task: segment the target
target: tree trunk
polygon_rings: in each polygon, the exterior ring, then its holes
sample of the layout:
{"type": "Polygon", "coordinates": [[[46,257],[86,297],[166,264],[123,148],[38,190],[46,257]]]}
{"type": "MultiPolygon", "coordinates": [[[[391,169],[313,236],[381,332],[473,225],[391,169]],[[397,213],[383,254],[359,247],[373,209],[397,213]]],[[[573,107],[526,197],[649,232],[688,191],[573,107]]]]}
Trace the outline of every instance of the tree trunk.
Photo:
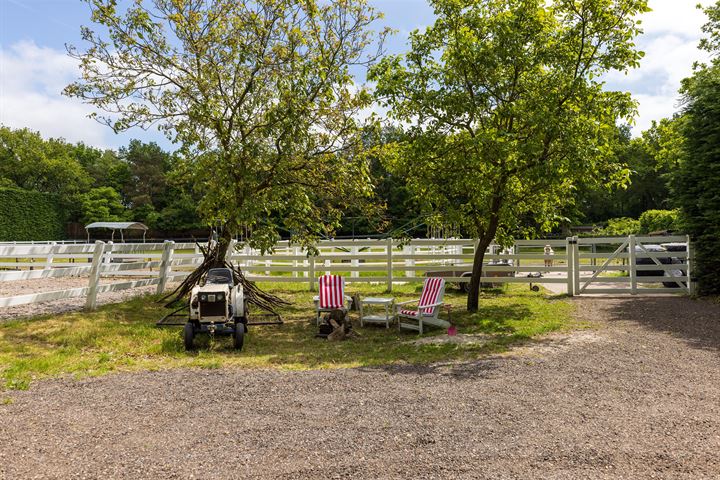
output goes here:
{"type": "Polygon", "coordinates": [[[487,235],[478,240],[474,256],[472,273],[469,291],[467,301],[467,310],[470,312],[477,312],[479,305],[479,297],[481,282],[483,262],[485,253],[493,238],[494,234],[493,236],[487,235]]]}
{"type": "Polygon", "coordinates": [[[470,285],[470,290],[468,294],[467,309],[470,312],[477,312],[479,305],[479,295],[481,282],[482,270],[485,252],[488,247],[494,239],[498,229],[500,218],[500,210],[503,202],[502,189],[504,184],[504,180],[499,183],[492,198],[490,208],[490,220],[487,229],[479,229],[482,234],[480,235],[474,257],[472,275],[470,285]]]}
{"type": "Polygon", "coordinates": [[[221,268],[225,266],[225,260],[227,253],[228,248],[232,240],[232,235],[229,228],[225,228],[222,234],[218,240],[218,247],[216,256],[212,259],[212,263],[211,268],[221,268]]]}

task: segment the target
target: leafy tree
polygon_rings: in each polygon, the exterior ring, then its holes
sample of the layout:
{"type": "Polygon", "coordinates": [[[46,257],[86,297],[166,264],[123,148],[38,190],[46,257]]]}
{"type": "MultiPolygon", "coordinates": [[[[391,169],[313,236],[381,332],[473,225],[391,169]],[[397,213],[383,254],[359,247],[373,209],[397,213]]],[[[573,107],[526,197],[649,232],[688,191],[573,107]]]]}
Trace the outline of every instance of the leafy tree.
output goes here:
{"type": "Polygon", "coordinates": [[[24,190],[31,190],[58,195],[62,202],[68,203],[74,195],[89,188],[92,180],[79,162],[72,154],[72,149],[65,141],[54,139],[44,140],[38,132],[33,132],[27,129],[13,130],[9,128],[0,126],[0,178],[5,179],[4,184],[12,184],[24,190]]]}
{"type": "Polygon", "coordinates": [[[81,221],[86,224],[101,221],[122,221],[124,218],[125,208],[122,203],[120,194],[110,187],[101,187],[92,189],[90,191],[79,196],[81,212],[81,221]]]}
{"type": "Polygon", "coordinates": [[[682,214],[683,229],[692,237],[694,248],[694,275],[698,280],[698,293],[703,294],[716,294],[720,292],[720,160],[720,72],[720,62],[716,54],[720,51],[720,2],[704,10],[709,19],[702,30],[708,35],[701,43],[701,47],[715,55],[711,65],[697,65],[693,77],[684,80],[681,91],[685,100],[683,131],[684,138],[682,159],[673,180],[673,185],[682,214]]]}
{"type": "Polygon", "coordinates": [[[648,10],[644,0],[432,0],[437,18],[433,26],[410,34],[410,50],[406,55],[386,57],[371,70],[369,78],[378,82],[377,94],[390,109],[391,118],[412,124],[406,140],[388,153],[388,169],[406,178],[409,188],[446,224],[457,225],[478,240],[467,307],[470,311],[478,309],[480,278],[485,249],[496,238],[505,243],[512,231],[548,230],[562,219],[559,209],[571,199],[574,186],[582,176],[604,182],[623,182],[626,171],[609,157],[618,119],[631,117],[635,106],[628,93],[604,91],[601,75],[610,70],[624,70],[637,66],[642,54],[634,49],[633,39],[639,31],[635,15],[648,10]],[[518,219],[534,219],[528,227],[518,219]]]}
{"type": "Polygon", "coordinates": [[[168,203],[159,214],[156,222],[155,227],[161,230],[174,232],[192,230],[204,227],[196,211],[198,202],[186,191],[178,190],[171,190],[168,203]]]}
{"type": "Polygon", "coordinates": [[[95,117],[118,131],[157,124],[172,141],[182,145],[183,167],[201,200],[198,208],[206,224],[224,226],[224,241],[246,228],[252,232],[251,245],[270,250],[284,227],[292,232],[293,239],[308,245],[323,232],[337,226],[342,210],[370,193],[366,161],[363,157],[356,114],[372,102],[366,89],[355,84],[349,67],[369,62],[364,50],[376,38],[369,27],[379,16],[364,0],[301,1],[285,0],[165,0],[137,1],[120,10],[115,0],[88,0],[97,31],[84,26],[81,37],[90,45],[84,52],[71,47],[70,54],[81,62],[82,79],[66,87],[65,94],[82,99],[107,113],[95,117]]]}
{"type": "Polygon", "coordinates": [[[585,183],[581,181],[577,186],[575,210],[570,210],[569,215],[580,221],[601,222],[609,218],[622,217],[638,217],[647,210],[664,209],[674,206],[669,184],[672,172],[676,169],[681,153],[683,139],[680,128],[684,118],[680,115],[654,122],[651,127],[636,138],[631,138],[629,127],[619,126],[614,153],[617,161],[626,165],[628,170],[628,183],[623,185],[585,183]]]}
{"type": "Polygon", "coordinates": [[[73,156],[78,160],[86,171],[93,179],[93,187],[109,186],[118,192],[124,191],[131,180],[130,166],[112,150],[103,150],[88,146],[82,143],[79,143],[71,147],[73,156]]]}
{"type": "Polygon", "coordinates": [[[134,209],[143,208],[147,211],[161,209],[165,206],[168,186],[167,174],[171,167],[171,160],[170,155],[153,142],[146,144],[137,140],[132,140],[127,148],[120,148],[119,157],[127,164],[130,172],[130,177],[124,188],[125,197],[130,207],[134,209]]]}

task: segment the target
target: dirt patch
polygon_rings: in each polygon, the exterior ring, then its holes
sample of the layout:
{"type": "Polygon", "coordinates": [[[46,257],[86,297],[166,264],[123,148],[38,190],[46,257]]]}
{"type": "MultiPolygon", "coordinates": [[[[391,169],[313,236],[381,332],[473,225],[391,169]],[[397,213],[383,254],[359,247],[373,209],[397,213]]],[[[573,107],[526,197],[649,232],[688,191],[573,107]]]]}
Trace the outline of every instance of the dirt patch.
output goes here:
{"type": "Polygon", "coordinates": [[[550,336],[509,356],[499,356],[469,363],[299,372],[224,370],[181,370],[117,375],[80,381],[64,380],[37,382],[27,392],[0,392],[0,478],[124,478],[284,479],[317,478],[501,478],[607,479],[624,478],[711,479],[720,474],[720,306],[682,298],[660,299],[575,299],[579,316],[593,327],[572,335],[550,336]]]}
{"type": "Polygon", "coordinates": [[[542,356],[558,354],[570,349],[601,342],[610,342],[609,338],[598,331],[594,330],[580,331],[553,333],[538,338],[528,343],[512,349],[507,354],[513,356],[542,356]]]}
{"type": "Polygon", "coordinates": [[[427,337],[408,342],[418,346],[427,345],[445,345],[449,344],[456,345],[482,345],[494,339],[491,335],[479,334],[457,334],[452,336],[448,335],[440,335],[431,337],[427,337]]]}

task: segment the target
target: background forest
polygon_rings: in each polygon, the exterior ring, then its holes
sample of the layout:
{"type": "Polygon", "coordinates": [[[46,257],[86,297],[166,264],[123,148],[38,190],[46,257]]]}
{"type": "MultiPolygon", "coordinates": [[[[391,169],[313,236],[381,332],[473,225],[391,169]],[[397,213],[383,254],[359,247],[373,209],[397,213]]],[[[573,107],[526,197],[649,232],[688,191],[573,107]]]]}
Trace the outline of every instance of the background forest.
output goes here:
{"type": "MultiPolygon", "coordinates": [[[[60,139],[43,139],[39,133],[24,129],[0,128],[0,196],[5,220],[0,227],[0,240],[52,240],[64,238],[69,234],[65,224],[101,221],[136,221],[144,223],[160,235],[187,237],[207,230],[196,209],[203,192],[194,192],[184,173],[184,166],[180,155],[162,150],[156,143],[143,143],[137,140],[118,150],[102,149],[80,143],[72,144],[60,139]],[[50,216],[49,222],[29,222],[27,227],[10,224],[9,219],[26,217],[28,204],[33,215],[50,216]],[[22,202],[9,200],[23,198],[22,202]]],[[[614,155],[626,165],[627,183],[622,187],[605,188],[590,184],[579,186],[573,203],[569,203],[554,233],[563,235],[563,230],[575,225],[595,225],[604,233],[614,235],[679,229],[675,208],[679,206],[672,199],[672,182],[680,164],[683,137],[680,129],[684,117],[664,119],[636,138],[631,138],[629,126],[618,127],[614,155]]],[[[389,173],[380,157],[369,154],[369,162],[376,200],[385,206],[383,214],[370,216],[360,208],[347,207],[337,236],[427,235],[426,215],[414,201],[403,180],[389,173]]],[[[370,151],[375,147],[403,139],[402,129],[386,127],[382,129],[367,129],[364,136],[365,147],[370,151]]]]}

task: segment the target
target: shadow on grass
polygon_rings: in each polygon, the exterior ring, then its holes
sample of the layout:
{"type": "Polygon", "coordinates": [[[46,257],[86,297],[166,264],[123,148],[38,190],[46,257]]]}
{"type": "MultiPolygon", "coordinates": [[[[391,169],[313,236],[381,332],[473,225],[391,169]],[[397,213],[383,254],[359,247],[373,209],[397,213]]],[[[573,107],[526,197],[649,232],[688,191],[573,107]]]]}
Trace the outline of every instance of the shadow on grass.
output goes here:
{"type": "MultiPolygon", "coordinates": [[[[97,375],[108,371],[171,368],[217,368],[221,367],[303,369],[356,367],[361,368],[382,368],[393,374],[412,373],[437,373],[461,378],[490,375],[494,366],[478,357],[507,349],[510,344],[521,342],[537,334],[560,328],[569,317],[570,305],[566,302],[549,301],[540,295],[519,291],[512,295],[483,292],[480,311],[472,313],[464,311],[466,296],[452,291],[446,292],[445,301],[453,306],[452,320],[460,333],[488,336],[478,343],[449,343],[444,329],[429,328],[422,337],[413,332],[374,326],[358,328],[357,312],[351,312],[359,337],[336,343],[317,338],[311,292],[278,287],[272,291],[293,304],[282,309],[285,325],[250,327],[242,353],[234,350],[231,337],[197,336],[196,351],[184,351],[181,326],[157,328],[154,324],[167,312],[153,295],[118,304],[104,306],[92,313],[79,312],[0,324],[0,378],[9,389],[21,387],[31,380],[69,374],[78,376],[97,375]],[[465,366],[451,362],[471,362],[465,366]]],[[[417,299],[421,286],[401,285],[391,294],[399,301],[417,299]]],[[[378,296],[378,287],[361,286],[357,289],[363,296],[378,296]]]]}

